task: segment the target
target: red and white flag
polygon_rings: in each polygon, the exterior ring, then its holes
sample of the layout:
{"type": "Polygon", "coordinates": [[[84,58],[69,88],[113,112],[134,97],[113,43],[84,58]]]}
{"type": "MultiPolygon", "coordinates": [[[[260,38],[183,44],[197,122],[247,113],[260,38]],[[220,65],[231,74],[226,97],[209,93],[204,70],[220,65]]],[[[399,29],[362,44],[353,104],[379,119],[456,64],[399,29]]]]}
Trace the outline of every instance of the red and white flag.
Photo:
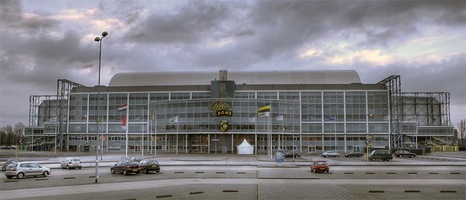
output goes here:
{"type": "Polygon", "coordinates": [[[128,105],[126,104],[120,106],[119,107],[118,105],[117,110],[122,111],[127,109],[128,107],[128,105]]]}
{"type": "Polygon", "coordinates": [[[122,128],[125,129],[127,128],[127,120],[126,116],[123,116],[122,119],[122,128]]]}

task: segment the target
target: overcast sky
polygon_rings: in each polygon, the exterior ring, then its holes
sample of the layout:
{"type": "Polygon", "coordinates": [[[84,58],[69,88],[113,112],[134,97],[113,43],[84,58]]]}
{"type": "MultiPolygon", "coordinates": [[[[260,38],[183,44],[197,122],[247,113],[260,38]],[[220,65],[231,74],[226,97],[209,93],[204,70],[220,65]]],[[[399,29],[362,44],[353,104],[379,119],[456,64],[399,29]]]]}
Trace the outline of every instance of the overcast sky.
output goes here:
{"type": "Polygon", "coordinates": [[[375,83],[391,75],[400,75],[403,92],[450,92],[452,124],[456,126],[459,120],[466,119],[466,0],[446,0],[336,1],[326,0],[272,1],[182,0],[128,0],[124,1],[104,0],[0,0],[0,128],[21,122],[28,126],[29,100],[30,95],[56,95],[57,79],[66,79],[88,86],[98,85],[98,43],[93,40],[105,30],[110,34],[103,40],[102,53],[102,72],[101,83],[106,86],[114,74],[122,72],[197,71],[217,71],[224,68],[229,71],[286,70],[332,70],[353,69],[358,72],[363,83],[375,83]]]}

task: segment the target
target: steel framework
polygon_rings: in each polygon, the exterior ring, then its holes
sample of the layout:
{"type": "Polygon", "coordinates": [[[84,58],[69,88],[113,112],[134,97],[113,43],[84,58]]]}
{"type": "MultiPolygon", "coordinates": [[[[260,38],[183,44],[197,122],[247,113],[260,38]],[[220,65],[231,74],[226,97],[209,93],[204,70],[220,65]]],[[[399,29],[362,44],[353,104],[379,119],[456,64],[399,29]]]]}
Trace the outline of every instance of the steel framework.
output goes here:
{"type": "Polygon", "coordinates": [[[57,117],[56,112],[56,104],[50,102],[56,102],[58,96],[54,95],[31,95],[29,99],[30,104],[29,111],[29,126],[35,126],[33,127],[42,126],[44,122],[54,117],[57,117]],[[44,102],[48,102],[49,103],[44,103],[44,102]]]}
{"type": "Polygon", "coordinates": [[[378,82],[378,84],[385,84],[389,92],[390,120],[390,124],[391,148],[401,148],[403,145],[402,124],[403,114],[402,96],[401,89],[401,82],[400,75],[392,75],[378,82]]]}
{"type": "Polygon", "coordinates": [[[64,79],[58,79],[57,82],[57,99],[59,103],[57,111],[58,121],[58,128],[57,132],[58,132],[57,144],[56,144],[58,149],[63,150],[63,147],[66,147],[66,138],[65,140],[67,122],[68,112],[68,99],[69,95],[74,87],[84,87],[84,85],[71,81],[64,79]]]}
{"type": "Polygon", "coordinates": [[[417,121],[418,126],[451,126],[450,113],[450,94],[447,92],[402,92],[403,100],[403,121],[417,121]]]}
{"type": "Polygon", "coordinates": [[[83,85],[64,79],[57,79],[57,95],[31,95],[29,101],[30,101],[29,112],[29,126],[34,127],[43,126],[47,122],[54,121],[57,125],[57,131],[56,135],[57,139],[56,146],[59,150],[66,146],[65,133],[66,135],[66,127],[68,112],[68,97],[71,91],[75,87],[79,87],[83,86],[83,85]]]}

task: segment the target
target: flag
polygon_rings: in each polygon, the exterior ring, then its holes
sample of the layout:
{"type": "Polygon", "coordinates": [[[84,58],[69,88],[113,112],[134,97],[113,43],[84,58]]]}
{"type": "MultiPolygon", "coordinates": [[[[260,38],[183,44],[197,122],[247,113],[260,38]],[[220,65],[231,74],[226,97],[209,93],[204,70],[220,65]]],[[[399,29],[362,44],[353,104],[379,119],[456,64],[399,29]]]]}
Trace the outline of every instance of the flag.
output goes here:
{"type": "Polygon", "coordinates": [[[258,109],[259,114],[261,112],[270,112],[271,108],[271,106],[269,105],[265,105],[267,106],[264,106],[258,109]]]}
{"type": "Polygon", "coordinates": [[[128,107],[128,105],[126,104],[119,106],[117,108],[118,111],[122,111],[127,109],[128,107]]]}
{"type": "Polygon", "coordinates": [[[267,115],[267,118],[270,114],[271,106],[269,105],[265,105],[267,106],[264,106],[258,109],[258,116],[261,117],[266,117],[267,115]]]}
{"type": "Polygon", "coordinates": [[[248,120],[248,121],[253,123],[256,122],[256,118],[254,117],[250,117],[248,120]]]}
{"type": "Polygon", "coordinates": [[[278,121],[283,121],[283,115],[279,115],[281,116],[277,116],[276,119],[278,121]]]}
{"type": "Polygon", "coordinates": [[[259,114],[258,112],[258,117],[268,117],[270,114],[270,112],[260,112],[259,114]]]}
{"type": "Polygon", "coordinates": [[[123,116],[122,119],[122,128],[125,129],[127,128],[127,120],[126,116],[123,116]]]}
{"type": "Polygon", "coordinates": [[[177,123],[178,121],[178,116],[176,116],[174,117],[169,119],[169,123],[177,123]]]}

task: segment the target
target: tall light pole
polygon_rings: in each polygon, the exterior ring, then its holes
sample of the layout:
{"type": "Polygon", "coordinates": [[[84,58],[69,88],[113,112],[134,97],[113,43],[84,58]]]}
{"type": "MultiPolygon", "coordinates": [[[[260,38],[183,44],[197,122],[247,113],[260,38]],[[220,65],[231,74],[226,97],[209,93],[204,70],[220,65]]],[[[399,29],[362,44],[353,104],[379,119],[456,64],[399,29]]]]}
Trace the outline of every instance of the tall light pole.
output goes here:
{"type": "Polygon", "coordinates": [[[96,136],[97,134],[96,141],[96,152],[95,179],[95,183],[97,183],[99,178],[98,173],[98,163],[99,145],[99,136],[100,116],[100,89],[101,69],[101,58],[102,50],[101,52],[102,46],[102,42],[104,37],[108,35],[108,32],[105,31],[102,33],[102,37],[96,37],[94,41],[99,42],[99,69],[98,78],[97,93],[98,91],[97,100],[97,131],[96,136]]]}

